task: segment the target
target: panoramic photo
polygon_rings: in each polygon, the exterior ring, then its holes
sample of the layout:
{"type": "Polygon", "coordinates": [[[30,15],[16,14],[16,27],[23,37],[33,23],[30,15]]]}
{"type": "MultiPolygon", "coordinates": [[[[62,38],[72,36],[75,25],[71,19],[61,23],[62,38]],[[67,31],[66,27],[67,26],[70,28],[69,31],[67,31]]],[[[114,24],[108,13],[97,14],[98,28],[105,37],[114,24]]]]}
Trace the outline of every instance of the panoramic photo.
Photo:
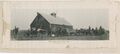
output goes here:
{"type": "Polygon", "coordinates": [[[11,12],[11,40],[109,40],[109,31],[108,18],[109,20],[108,14],[108,10],[106,9],[12,9],[11,12]]]}

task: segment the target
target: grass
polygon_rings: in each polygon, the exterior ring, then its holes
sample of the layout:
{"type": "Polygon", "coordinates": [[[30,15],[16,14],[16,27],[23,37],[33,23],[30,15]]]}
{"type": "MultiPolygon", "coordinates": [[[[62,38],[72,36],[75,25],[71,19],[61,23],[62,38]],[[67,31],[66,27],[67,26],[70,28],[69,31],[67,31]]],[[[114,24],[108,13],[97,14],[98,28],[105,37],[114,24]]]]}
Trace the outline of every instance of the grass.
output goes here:
{"type": "Polygon", "coordinates": [[[12,35],[11,34],[11,39],[14,40],[109,40],[109,36],[108,35],[96,36],[54,36],[56,37],[47,36],[43,35],[45,36],[38,36],[32,35],[28,36],[20,35],[14,35],[16,36],[12,35]]]}
{"type": "Polygon", "coordinates": [[[31,35],[29,36],[25,35],[25,31],[20,31],[17,35],[13,35],[12,31],[11,34],[11,39],[14,40],[109,40],[109,36],[110,35],[106,34],[99,36],[59,36],[51,37],[53,36],[41,35],[42,34],[38,35],[31,35]]]}

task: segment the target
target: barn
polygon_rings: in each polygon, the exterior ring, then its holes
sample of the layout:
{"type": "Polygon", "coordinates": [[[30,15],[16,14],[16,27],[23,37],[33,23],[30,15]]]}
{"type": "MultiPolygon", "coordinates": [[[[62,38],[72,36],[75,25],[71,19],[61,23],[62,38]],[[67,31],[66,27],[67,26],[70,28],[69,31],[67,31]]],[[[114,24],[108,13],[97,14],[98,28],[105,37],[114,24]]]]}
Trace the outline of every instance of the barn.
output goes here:
{"type": "Polygon", "coordinates": [[[41,32],[42,31],[49,35],[55,34],[56,35],[69,35],[70,33],[73,29],[73,27],[69,22],[62,18],[57,16],[56,13],[52,13],[47,15],[48,14],[38,13],[37,11],[37,15],[30,25],[31,31],[37,31],[41,32]]]}

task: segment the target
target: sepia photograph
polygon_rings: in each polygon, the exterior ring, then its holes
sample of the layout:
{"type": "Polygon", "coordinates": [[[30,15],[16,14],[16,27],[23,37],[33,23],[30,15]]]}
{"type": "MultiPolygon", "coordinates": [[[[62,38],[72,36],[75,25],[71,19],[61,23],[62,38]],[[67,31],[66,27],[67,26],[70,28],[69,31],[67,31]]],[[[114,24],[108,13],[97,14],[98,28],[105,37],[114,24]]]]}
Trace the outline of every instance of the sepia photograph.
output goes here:
{"type": "Polygon", "coordinates": [[[109,40],[109,35],[108,18],[109,20],[108,14],[108,10],[104,8],[105,9],[81,9],[83,8],[79,9],[75,9],[77,8],[71,9],[66,9],[63,7],[62,9],[56,8],[42,9],[38,8],[40,9],[12,9],[11,16],[11,40],[109,40]]]}
{"type": "Polygon", "coordinates": [[[3,23],[0,23],[3,29],[1,30],[2,32],[0,38],[1,36],[0,43],[0,49],[2,48],[3,51],[6,50],[14,52],[70,52],[68,53],[75,52],[83,52],[87,53],[91,52],[95,53],[102,52],[115,52],[116,49],[118,44],[118,36],[120,36],[116,34],[119,34],[117,27],[120,24],[117,24],[119,20],[118,17],[119,19],[118,12],[119,13],[117,4],[115,2],[106,0],[74,0],[76,1],[68,0],[57,0],[47,1],[49,0],[43,1],[23,1],[19,0],[21,1],[7,1],[1,2],[1,6],[0,11],[1,17],[0,21],[3,23]]]}

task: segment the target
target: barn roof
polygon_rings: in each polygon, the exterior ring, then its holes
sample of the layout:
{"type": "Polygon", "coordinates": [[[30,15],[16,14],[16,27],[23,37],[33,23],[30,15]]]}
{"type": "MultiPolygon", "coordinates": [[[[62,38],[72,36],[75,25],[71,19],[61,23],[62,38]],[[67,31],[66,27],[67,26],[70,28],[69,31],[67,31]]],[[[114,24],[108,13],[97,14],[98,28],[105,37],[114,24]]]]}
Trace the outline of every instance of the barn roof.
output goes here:
{"type": "Polygon", "coordinates": [[[49,23],[53,24],[66,25],[72,26],[69,22],[62,18],[57,16],[55,18],[54,16],[41,13],[38,14],[41,14],[49,23]]]}

